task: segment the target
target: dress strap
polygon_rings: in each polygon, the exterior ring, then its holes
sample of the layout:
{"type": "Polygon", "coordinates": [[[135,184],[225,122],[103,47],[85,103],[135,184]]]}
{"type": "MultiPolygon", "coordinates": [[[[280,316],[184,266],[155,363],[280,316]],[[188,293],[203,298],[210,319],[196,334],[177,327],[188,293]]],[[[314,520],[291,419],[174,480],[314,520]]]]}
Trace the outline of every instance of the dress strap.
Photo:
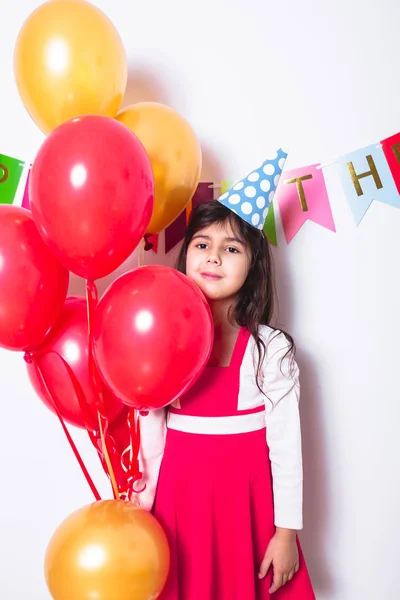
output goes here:
{"type": "Polygon", "coordinates": [[[245,327],[241,327],[238,336],[233,353],[231,360],[230,367],[240,367],[242,363],[245,352],[248,345],[251,334],[249,330],[245,327]]]}

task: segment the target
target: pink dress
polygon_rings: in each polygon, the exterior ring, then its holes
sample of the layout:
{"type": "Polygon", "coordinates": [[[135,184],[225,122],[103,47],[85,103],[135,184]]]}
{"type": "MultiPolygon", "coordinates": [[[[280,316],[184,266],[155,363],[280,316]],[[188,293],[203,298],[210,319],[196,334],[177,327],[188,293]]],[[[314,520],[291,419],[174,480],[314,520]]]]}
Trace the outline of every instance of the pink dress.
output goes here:
{"type": "Polygon", "coordinates": [[[240,368],[250,335],[248,331],[242,328],[235,346],[230,365],[226,367],[207,367],[198,381],[180,400],[180,406],[170,407],[166,443],[158,481],[154,513],[166,531],[171,549],[171,568],[167,584],[159,600],[290,600],[314,600],[315,596],[300,548],[300,571],[275,594],[270,595],[272,568],[263,580],[258,579],[257,574],[269,542],[275,532],[271,468],[266,437],[264,407],[238,411],[238,396],[240,381],[240,368]],[[196,428],[207,433],[197,433],[196,428]]]}

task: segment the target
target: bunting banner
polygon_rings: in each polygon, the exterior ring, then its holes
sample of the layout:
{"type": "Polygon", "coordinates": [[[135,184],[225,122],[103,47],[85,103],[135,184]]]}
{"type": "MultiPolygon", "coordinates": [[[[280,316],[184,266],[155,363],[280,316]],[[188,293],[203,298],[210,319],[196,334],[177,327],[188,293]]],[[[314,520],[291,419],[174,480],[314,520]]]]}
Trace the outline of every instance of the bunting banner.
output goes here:
{"type": "MultiPolygon", "coordinates": [[[[284,170],[273,202],[270,206],[265,223],[264,231],[270,243],[276,246],[278,241],[274,208],[278,207],[283,231],[288,245],[307,220],[311,221],[335,233],[336,231],[328,191],[323,172],[324,168],[336,164],[343,189],[356,226],[360,224],[373,201],[377,201],[400,209],[400,132],[376,143],[341,156],[328,165],[318,163],[289,170],[284,170]]],[[[30,164],[12,157],[0,154],[0,204],[18,204],[29,210],[29,178],[30,164]]],[[[200,182],[190,203],[186,209],[165,231],[165,252],[169,253],[184,237],[186,226],[192,210],[199,204],[218,197],[231,188],[234,183],[233,179],[219,182],[200,182]]],[[[149,237],[150,246],[154,252],[158,253],[158,235],[149,237]]]]}
{"type": "Polygon", "coordinates": [[[165,231],[165,252],[167,253],[171,250],[183,239],[188,219],[193,208],[202,203],[214,198],[213,182],[200,182],[190,203],[186,209],[165,231]]]}

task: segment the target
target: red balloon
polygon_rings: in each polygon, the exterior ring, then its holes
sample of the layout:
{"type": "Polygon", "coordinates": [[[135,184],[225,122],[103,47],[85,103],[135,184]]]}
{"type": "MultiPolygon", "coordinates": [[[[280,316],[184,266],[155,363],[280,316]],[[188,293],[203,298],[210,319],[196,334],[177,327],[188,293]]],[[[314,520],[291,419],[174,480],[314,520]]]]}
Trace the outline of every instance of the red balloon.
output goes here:
{"type": "Polygon", "coordinates": [[[150,220],[153,208],[154,179],[148,155],[138,138],[126,127],[114,119],[98,115],[90,115],[71,120],[56,128],[46,139],[39,150],[31,171],[29,187],[31,210],[39,231],[50,248],[64,265],[72,272],[86,279],[93,280],[107,275],[117,268],[134,250],[143,236],[150,220]]]}
{"type": "Polygon", "coordinates": [[[207,301],[198,287],[180,272],[165,266],[146,266],[125,273],[110,285],[95,310],[93,330],[95,358],[100,372],[108,385],[123,402],[140,410],[160,408],[172,402],[187,390],[199,376],[207,363],[212,348],[213,332],[213,321],[207,301]]]}
{"type": "MultiPolygon", "coordinates": [[[[70,377],[62,361],[53,351],[57,352],[68,363],[79,382],[85,397],[89,414],[88,424],[91,429],[95,430],[99,429],[96,405],[97,396],[89,372],[89,345],[86,302],[84,298],[78,297],[68,297],[60,317],[43,343],[37,350],[36,355],[50,391],[57,401],[57,405],[63,418],[73,425],[84,428],[85,420],[70,377]]],[[[111,422],[123,410],[124,406],[100,380],[101,389],[104,400],[104,413],[111,422]]],[[[29,376],[35,390],[43,402],[54,412],[54,405],[36,374],[36,370],[32,364],[27,364],[29,376]]]]}
{"type": "Polygon", "coordinates": [[[39,345],[61,312],[67,294],[69,279],[69,273],[50,251],[41,238],[29,211],[16,206],[0,205],[0,345],[10,350],[28,351],[39,345]]]}

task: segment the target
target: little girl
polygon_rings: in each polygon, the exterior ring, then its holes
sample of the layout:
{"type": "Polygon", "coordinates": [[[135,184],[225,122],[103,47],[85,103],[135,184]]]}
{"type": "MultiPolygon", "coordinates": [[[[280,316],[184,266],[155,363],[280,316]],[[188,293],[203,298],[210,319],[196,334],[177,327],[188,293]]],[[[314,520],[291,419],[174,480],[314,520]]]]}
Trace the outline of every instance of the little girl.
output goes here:
{"type": "Polygon", "coordinates": [[[153,508],[154,514],[166,531],[171,549],[171,571],[160,600],[303,600],[311,600],[315,597],[296,534],[302,527],[302,460],[299,412],[299,371],[294,359],[294,345],[291,336],[271,327],[274,287],[271,256],[266,238],[262,230],[273,191],[277,185],[286,154],[279,150],[275,159],[269,160],[217,200],[204,203],[193,210],[178,261],[178,268],[200,287],[208,301],[213,315],[215,330],[213,350],[205,371],[189,391],[165,410],[153,412],[142,420],[142,465],[147,489],[140,497],[141,503],[153,508]]]}

